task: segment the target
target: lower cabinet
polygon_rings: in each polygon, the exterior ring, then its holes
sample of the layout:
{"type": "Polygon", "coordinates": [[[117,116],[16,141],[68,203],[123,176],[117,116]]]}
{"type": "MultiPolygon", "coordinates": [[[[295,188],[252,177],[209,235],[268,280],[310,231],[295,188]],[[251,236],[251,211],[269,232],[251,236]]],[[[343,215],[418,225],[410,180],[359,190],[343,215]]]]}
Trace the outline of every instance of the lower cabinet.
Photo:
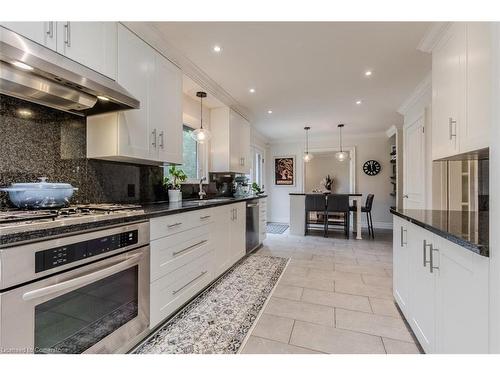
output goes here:
{"type": "Polygon", "coordinates": [[[245,202],[241,202],[222,206],[197,210],[184,213],[150,219],[151,278],[150,291],[150,328],[154,328],[224,272],[245,255],[245,202]]]}
{"type": "Polygon", "coordinates": [[[474,253],[401,218],[394,216],[393,267],[393,289],[394,297],[422,347],[426,353],[488,353],[488,284],[489,258],[474,253]]]}
{"type": "Polygon", "coordinates": [[[267,236],[267,203],[265,198],[261,198],[260,200],[259,198],[259,243],[263,243],[267,236]]]}

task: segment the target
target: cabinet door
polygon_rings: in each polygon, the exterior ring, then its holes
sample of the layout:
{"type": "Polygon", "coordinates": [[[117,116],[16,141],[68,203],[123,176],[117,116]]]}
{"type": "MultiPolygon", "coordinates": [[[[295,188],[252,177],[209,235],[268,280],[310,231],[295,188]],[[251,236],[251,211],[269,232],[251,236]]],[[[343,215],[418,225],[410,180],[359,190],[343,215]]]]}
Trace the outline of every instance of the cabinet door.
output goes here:
{"type": "Polygon", "coordinates": [[[467,94],[466,121],[462,122],[460,141],[460,153],[472,151],[488,147],[489,143],[488,139],[490,122],[491,102],[492,59],[491,46],[492,41],[491,34],[491,23],[483,22],[471,22],[467,24],[467,84],[466,88],[467,94]]]}
{"type": "Polygon", "coordinates": [[[58,52],[96,71],[113,79],[116,79],[117,63],[117,22],[58,22],[58,39],[57,37],[58,52]]]}
{"type": "Polygon", "coordinates": [[[252,162],[250,147],[250,124],[245,119],[241,117],[239,138],[240,140],[240,146],[239,148],[241,156],[242,163],[242,173],[248,174],[251,172],[252,162]]]}
{"type": "Polygon", "coordinates": [[[136,98],[140,101],[140,109],[119,112],[119,138],[118,142],[120,155],[125,156],[142,159],[153,160],[157,159],[156,142],[156,137],[149,125],[149,90],[150,74],[154,67],[154,57],[153,50],[145,43],[122,25],[119,25],[118,32],[118,62],[117,81],[136,98]]]}
{"type": "Polygon", "coordinates": [[[463,111],[465,104],[465,47],[466,37],[464,23],[453,23],[449,30],[445,33],[432,55],[432,125],[432,159],[439,159],[457,154],[459,149],[458,139],[460,136],[459,132],[462,121],[466,121],[463,111]]]}
{"type": "Polygon", "coordinates": [[[488,353],[488,330],[488,281],[489,259],[469,251],[445,239],[439,238],[434,255],[438,275],[437,282],[437,337],[437,353],[488,353]]]}
{"type": "Polygon", "coordinates": [[[232,211],[231,220],[230,243],[230,249],[232,257],[234,262],[238,260],[244,256],[246,252],[245,246],[246,226],[246,204],[243,202],[229,206],[235,211],[232,211]]]}
{"type": "Polygon", "coordinates": [[[423,209],[425,205],[425,173],[426,169],[425,158],[425,147],[424,121],[423,117],[421,117],[413,123],[404,127],[403,131],[404,139],[404,159],[403,157],[404,165],[403,171],[404,177],[404,181],[403,185],[405,191],[403,205],[405,209],[423,209]]]}
{"type": "Polygon", "coordinates": [[[229,150],[230,172],[243,173],[242,158],[240,145],[241,129],[241,116],[232,110],[230,110],[229,129],[229,150]]]}
{"type": "Polygon", "coordinates": [[[215,277],[217,277],[227,270],[233,263],[233,258],[231,255],[231,250],[230,235],[228,235],[228,228],[231,229],[233,214],[233,209],[231,205],[226,205],[214,208],[214,221],[212,225],[213,227],[210,238],[213,243],[213,245],[215,252],[215,277]]]}
{"type": "Polygon", "coordinates": [[[56,22],[49,21],[47,22],[1,22],[0,25],[5,27],[31,40],[51,49],[56,50],[57,46],[56,41],[56,36],[57,32],[56,27],[56,22]]]}
{"type": "Polygon", "coordinates": [[[409,304],[410,316],[409,323],[426,353],[435,353],[436,319],[435,299],[436,277],[436,272],[430,272],[430,250],[431,246],[435,246],[434,237],[431,233],[418,227],[413,224],[409,224],[407,233],[408,235],[407,241],[410,247],[409,260],[409,304]]]}
{"type": "Polygon", "coordinates": [[[409,254],[410,250],[407,241],[407,221],[398,218],[394,215],[393,230],[393,294],[395,299],[402,311],[408,315],[409,278],[409,254]]]}
{"type": "Polygon", "coordinates": [[[182,130],[183,126],[182,119],[182,74],[180,70],[157,52],[155,52],[155,70],[152,76],[150,98],[151,102],[150,113],[151,128],[156,129],[157,137],[158,160],[164,162],[183,164],[182,151],[182,130]]]}

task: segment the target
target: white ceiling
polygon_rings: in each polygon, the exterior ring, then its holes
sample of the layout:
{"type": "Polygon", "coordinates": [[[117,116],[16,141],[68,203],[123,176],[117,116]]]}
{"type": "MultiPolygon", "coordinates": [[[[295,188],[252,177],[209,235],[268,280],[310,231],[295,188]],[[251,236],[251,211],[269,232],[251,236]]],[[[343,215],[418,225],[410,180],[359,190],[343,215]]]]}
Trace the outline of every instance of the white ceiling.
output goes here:
{"type": "Polygon", "coordinates": [[[271,139],[303,137],[303,128],[306,124],[311,126],[311,137],[318,136],[328,133],[336,134],[338,123],[345,123],[345,133],[359,134],[384,131],[391,125],[401,123],[402,117],[395,111],[431,69],[431,56],[415,49],[431,24],[406,22],[339,22],[317,23],[285,22],[281,23],[249,22],[157,22],[153,23],[165,39],[232,96],[240,104],[248,109],[255,127],[263,134],[271,139]],[[212,51],[216,43],[224,49],[218,54],[212,51]],[[368,78],[363,74],[368,69],[373,71],[373,75],[368,78]],[[255,94],[249,93],[249,88],[256,88],[255,94]],[[355,105],[356,100],[362,100],[362,105],[355,105]],[[273,111],[272,115],[267,114],[268,109],[273,111]]]}

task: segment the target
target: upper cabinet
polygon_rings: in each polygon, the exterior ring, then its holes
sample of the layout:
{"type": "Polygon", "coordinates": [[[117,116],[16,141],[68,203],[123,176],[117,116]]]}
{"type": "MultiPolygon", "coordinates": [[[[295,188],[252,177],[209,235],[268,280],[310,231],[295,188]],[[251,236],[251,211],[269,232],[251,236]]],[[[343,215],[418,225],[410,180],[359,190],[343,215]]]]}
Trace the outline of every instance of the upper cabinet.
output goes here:
{"type": "Polygon", "coordinates": [[[475,151],[489,147],[488,136],[490,117],[491,83],[492,79],[491,66],[491,27],[489,23],[464,23],[458,22],[452,24],[442,35],[432,52],[432,156],[433,160],[451,157],[460,154],[475,151]]]}
{"type": "Polygon", "coordinates": [[[117,81],[135,97],[140,101],[141,105],[140,109],[112,113],[88,117],[87,122],[87,157],[92,158],[121,161],[129,161],[146,164],[182,163],[182,74],[180,70],[129,30],[120,24],[118,30],[118,50],[117,81]]]}
{"type": "Polygon", "coordinates": [[[59,22],[49,21],[47,22],[2,22],[1,25],[23,36],[59,53],[112,79],[116,79],[117,41],[117,22],[59,22]]]}
{"type": "Polygon", "coordinates": [[[250,126],[249,122],[236,112],[227,107],[219,107],[211,110],[210,121],[210,129],[212,133],[211,146],[211,172],[230,172],[246,174],[250,173],[251,164],[250,149],[250,126]]]}

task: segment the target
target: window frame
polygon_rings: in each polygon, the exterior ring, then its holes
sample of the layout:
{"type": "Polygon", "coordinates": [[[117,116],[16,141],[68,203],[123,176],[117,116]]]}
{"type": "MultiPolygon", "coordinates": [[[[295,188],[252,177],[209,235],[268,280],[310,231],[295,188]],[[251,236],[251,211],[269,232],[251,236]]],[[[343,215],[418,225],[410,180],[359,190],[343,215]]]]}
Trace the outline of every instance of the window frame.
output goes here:
{"type": "MultiPolygon", "coordinates": [[[[199,183],[199,181],[202,177],[206,177],[208,181],[208,149],[209,151],[208,143],[202,144],[196,143],[197,157],[197,178],[189,178],[181,184],[192,184],[199,183]]],[[[183,131],[184,133],[184,128],[188,128],[194,130],[198,128],[192,126],[187,123],[183,122],[183,131]]]]}

